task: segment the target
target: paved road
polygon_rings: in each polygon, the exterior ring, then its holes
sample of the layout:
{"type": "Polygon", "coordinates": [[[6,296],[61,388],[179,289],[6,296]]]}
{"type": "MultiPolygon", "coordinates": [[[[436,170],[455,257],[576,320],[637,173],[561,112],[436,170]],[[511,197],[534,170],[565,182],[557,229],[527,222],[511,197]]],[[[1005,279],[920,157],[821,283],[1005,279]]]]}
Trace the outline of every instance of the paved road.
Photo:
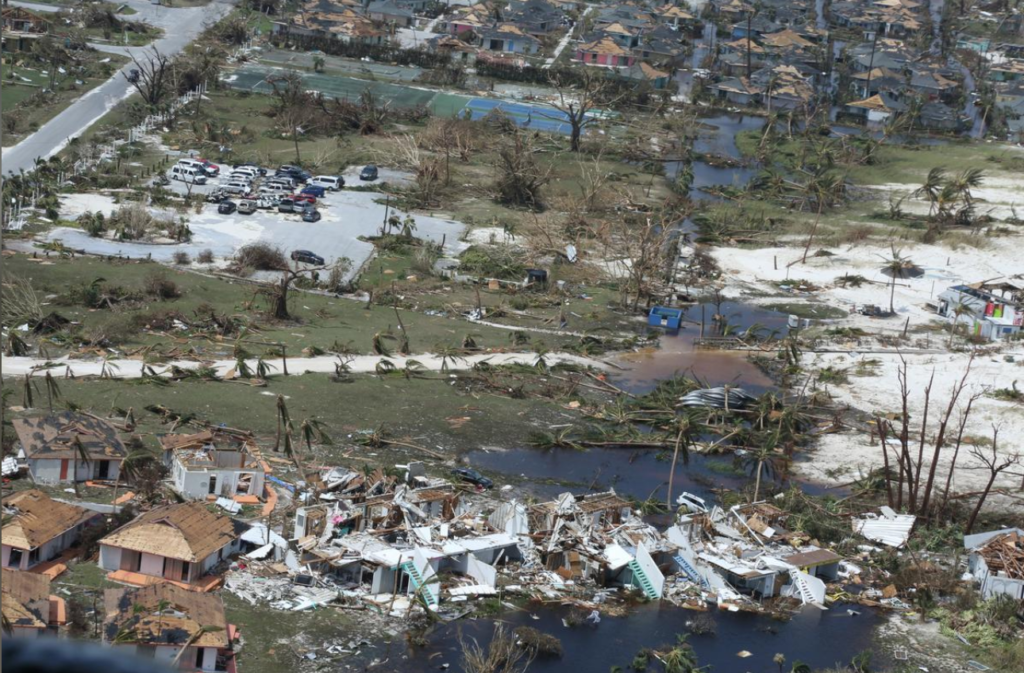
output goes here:
{"type": "MultiPolygon", "coordinates": [[[[14,146],[2,150],[2,170],[4,174],[31,169],[36,158],[48,158],[61,150],[71,138],[79,136],[117,104],[135,91],[121,74],[133,65],[128,64],[108,81],[84,95],[33,134],[14,146]]],[[[205,26],[226,14],[231,8],[235,0],[216,0],[207,6],[194,8],[170,8],[151,4],[148,0],[123,0],[138,13],[131,18],[145,21],[164,30],[164,36],[153,44],[162,55],[173,55],[178,53],[201,33],[205,26]]],[[[140,59],[144,59],[149,47],[130,50],[140,59]]],[[[12,0],[11,4],[32,5],[12,0]]]]}

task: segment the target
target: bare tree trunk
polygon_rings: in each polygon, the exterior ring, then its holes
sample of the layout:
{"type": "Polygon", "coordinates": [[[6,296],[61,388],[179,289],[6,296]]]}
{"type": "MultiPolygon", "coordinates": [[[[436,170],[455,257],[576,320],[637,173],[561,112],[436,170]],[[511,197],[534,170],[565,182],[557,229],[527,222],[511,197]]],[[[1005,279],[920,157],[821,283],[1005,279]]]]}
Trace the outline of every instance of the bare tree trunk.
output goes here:
{"type": "Polygon", "coordinates": [[[670,471],[668,483],[667,500],[667,506],[670,512],[672,509],[672,497],[673,491],[674,475],[683,434],[682,432],[679,432],[676,439],[670,471]]]}
{"type": "Polygon", "coordinates": [[[876,418],[876,426],[878,430],[881,446],[883,456],[885,484],[887,492],[887,502],[890,507],[894,507],[895,503],[892,486],[892,478],[887,445],[886,441],[887,437],[886,423],[880,416],[876,418]]]}

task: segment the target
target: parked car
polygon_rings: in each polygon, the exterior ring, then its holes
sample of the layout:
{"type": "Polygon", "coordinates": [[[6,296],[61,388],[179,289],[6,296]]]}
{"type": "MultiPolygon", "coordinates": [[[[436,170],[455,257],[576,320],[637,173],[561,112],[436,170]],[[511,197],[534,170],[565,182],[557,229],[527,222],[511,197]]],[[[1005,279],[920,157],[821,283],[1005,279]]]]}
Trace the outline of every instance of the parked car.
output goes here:
{"type": "Polygon", "coordinates": [[[322,186],[314,185],[311,184],[306,186],[301,190],[300,194],[307,194],[317,198],[323,198],[326,192],[326,188],[322,186]]]}
{"type": "Polygon", "coordinates": [[[466,482],[488,489],[492,488],[494,485],[492,480],[472,468],[460,468],[452,469],[452,474],[460,480],[466,482]]]}
{"type": "Polygon", "coordinates": [[[379,172],[377,166],[373,165],[366,165],[362,170],[360,174],[360,180],[367,181],[373,181],[378,178],[379,172]]]}
{"type": "Polygon", "coordinates": [[[310,173],[296,166],[284,165],[277,170],[276,175],[280,176],[282,175],[289,176],[300,182],[306,182],[312,177],[310,173]]]}
{"type": "Polygon", "coordinates": [[[277,206],[278,212],[283,213],[290,213],[295,212],[295,202],[293,198],[289,197],[285,197],[280,199],[277,206]]]}
{"type": "Polygon", "coordinates": [[[267,169],[258,165],[253,162],[244,162],[246,163],[239,164],[238,167],[252,168],[256,170],[261,176],[265,176],[267,173],[267,169]]]}
{"type": "Polygon", "coordinates": [[[207,194],[205,200],[210,203],[219,203],[229,197],[223,189],[217,189],[207,194]]]}
{"type": "Polygon", "coordinates": [[[209,176],[213,177],[217,176],[220,172],[220,167],[213,163],[208,160],[202,159],[201,158],[197,160],[203,165],[204,169],[209,176]]]}
{"type": "Polygon", "coordinates": [[[310,251],[306,250],[294,250],[290,256],[293,261],[320,266],[325,265],[325,259],[310,251]]]}
{"type": "Polygon", "coordinates": [[[128,81],[133,84],[137,83],[139,81],[141,74],[139,70],[135,68],[131,69],[126,77],[128,81]]]}
{"type": "Polygon", "coordinates": [[[313,177],[308,184],[313,186],[317,186],[334,191],[340,190],[345,184],[344,178],[339,176],[319,175],[313,177]]]}
{"type": "Polygon", "coordinates": [[[171,179],[193,184],[198,185],[205,185],[207,182],[207,176],[199,169],[184,165],[176,165],[171,168],[170,175],[171,179]]]}
{"type": "Polygon", "coordinates": [[[237,195],[243,195],[249,193],[251,190],[251,184],[246,181],[232,180],[225,183],[222,188],[226,193],[237,195]]]}
{"type": "Polygon", "coordinates": [[[311,194],[303,193],[293,194],[292,197],[293,201],[298,205],[303,204],[316,204],[317,198],[311,194]]]}
{"type": "Polygon", "coordinates": [[[243,199],[238,203],[237,212],[240,214],[248,215],[254,213],[258,208],[257,201],[252,199],[243,199]]]}
{"type": "Polygon", "coordinates": [[[317,222],[321,219],[321,215],[319,211],[315,208],[308,208],[303,211],[302,218],[304,222],[311,222],[309,223],[317,222]]]}
{"type": "Polygon", "coordinates": [[[237,208],[236,204],[230,200],[222,200],[218,205],[218,214],[231,214],[235,212],[237,208]]]}

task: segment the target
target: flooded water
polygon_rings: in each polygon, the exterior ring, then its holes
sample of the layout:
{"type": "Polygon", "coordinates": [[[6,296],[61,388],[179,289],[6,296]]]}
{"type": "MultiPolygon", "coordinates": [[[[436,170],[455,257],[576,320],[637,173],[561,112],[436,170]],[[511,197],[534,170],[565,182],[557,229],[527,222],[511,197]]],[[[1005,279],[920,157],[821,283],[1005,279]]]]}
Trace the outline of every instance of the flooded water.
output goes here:
{"type": "MultiPolygon", "coordinates": [[[[654,493],[663,498],[671,465],[667,451],[613,447],[576,450],[562,448],[547,450],[524,447],[511,450],[478,450],[468,454],[469,464],[484,470],[523,477],[531,482],[531,490],[541,497],[552,497],[567,490],[605,490],[613,487],[617,492],[644,500],[654,493]],[[549,477],[576,485],[537,483],[549,477]]],[[[610,361],[624,369],[610,371],[608,380],[618,387],[635,394],[649,393],[662,381],[683,375],[698,378],[709,386],[737,385],[756,396],[774,387],[772,381],[741,352],[696,350],[694,342],[700,335],[701,306],[686,307],[684,328],[677,334],[662,334],[658,346],[619,355],[610,361]]],[[[676,495],[683,489],[707,498],[714,498],[713,489],[740,489],[749,479],[735,465],[732,455],[706,457],[695,454],[688,466],[677,462],[673,490],[676,495]]],[[[785,333],[786,315],[732,302],[723,302],[720,307],[710,304],[704,306],[706,336],[714,336],[722,331],[710,321],[718,310],[738,333],[756,324],[785,333]]],[[[822,490],[807,486],[807,492],[822,490]]]]}
{"type": "Polygon", "coordinates": [[[740,114],[738,115],[722,115],[700,119],[701,129],[694,145],[694,150],[699,153],[722,155],[738,160],[743,158],[735,142],[735,137],[739,132],[762,129],[766,121],[764,117],[740,114]]]}
{"type": "MultiPolygon", "coordinates": [[[[700,666],[725,673],[777,673],[779,666],[772,660],[778,652],[786,657],[785,671],[797,660],[807,663],[813,669],[847,665],[859,652],[872,649],[872,632],[883,617],[869,609],[853,605],[859,616],[849,615],[844,605],[834,605],[828,612],[811,607],[804,609],[787,623],[759,615],[710,611],[717,627],[716,633],[689,636],[700,666]],[[739,652],[751,653],[741,658],[739,652]]],[[[560,658],[537,658],[530,667],[531,673],[577,671],[588,673],[604,673],[616,665],[626,670],[634,656],[642,647],[659,648],[674,645],[677,636],[687,633],[686,623],[698,613],[671,606],[652,603],[638,607],[626,617],[602,616],[599,624],[568,628],[561,621],[569,613],[566,608],[508,611],[500,619],[510,627],[531,626],[561,639],[565,655],[560,658]]],[[[494,625],[492,620],[465,620],[442,626],[429,638],[427,646],[407,649],[401,661],[396,651],[389,665],[398,673],[419,673],[450,666],[449,671],[462,672],[460,632],[464,640],[474,639],[482,645],[490,641],[494,625]]]]}

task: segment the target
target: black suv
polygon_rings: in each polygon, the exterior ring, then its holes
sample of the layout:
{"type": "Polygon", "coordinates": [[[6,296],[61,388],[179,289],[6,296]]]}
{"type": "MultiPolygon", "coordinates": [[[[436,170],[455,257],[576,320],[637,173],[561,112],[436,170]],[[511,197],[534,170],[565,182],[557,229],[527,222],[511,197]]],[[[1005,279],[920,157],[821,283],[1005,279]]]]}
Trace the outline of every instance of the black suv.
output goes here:
{"type": "Polygon", "coordinates": [[[462,481],[467,482],[489,490],[495,485],[491,479],[470,468],[454,468],[451,473],[462,481]]]}
{"type": "Polygon", "coordinates": [[[296,166],[288,165],[284,165],[276,170],[276,175],[281,176],[287,176],[291,177],[298,182],[304,183],[312,177],[310,173],[296,166]]]}
{"type": "Polygon", "coordinates": [[[325,259],[308,250],[294,250],[290,256],[293,261],[320,266],[325,266],[325,259]]]}

